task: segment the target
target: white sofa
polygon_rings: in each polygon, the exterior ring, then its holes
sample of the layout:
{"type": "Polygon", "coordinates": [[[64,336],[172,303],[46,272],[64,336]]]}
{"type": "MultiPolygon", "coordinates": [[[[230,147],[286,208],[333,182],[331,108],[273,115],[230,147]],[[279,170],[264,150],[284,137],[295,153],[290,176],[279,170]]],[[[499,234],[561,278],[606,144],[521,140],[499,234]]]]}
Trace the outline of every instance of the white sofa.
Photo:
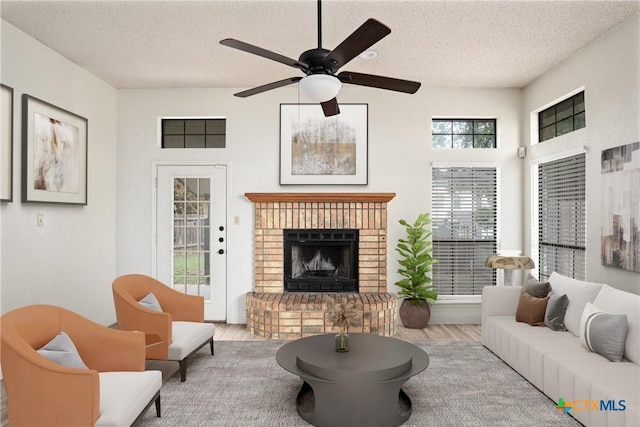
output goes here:
{"type": "Polygon", "coordinates": [[[549,279],[553,292],[567,295],[569,301],[564,320],[567,331],[555,331],[545,326],[533,326],[515,320],[522,286],[484,287],[482,297],[482,344],[503,360],[557,404],[560,398],[574,406],[568,413],[586,426],[640,426],[640,296],[619,290],[603,284],[575,280],[553,272],[549,279]],[[628,323],[628,330],[624,347],[624,359],[620,362],[611,362],[599,354],[591,352],[581,344],[579,336],[582,313],[587,303],[591,303],[604,312],[614,314],[626,314],[628,323]]]}

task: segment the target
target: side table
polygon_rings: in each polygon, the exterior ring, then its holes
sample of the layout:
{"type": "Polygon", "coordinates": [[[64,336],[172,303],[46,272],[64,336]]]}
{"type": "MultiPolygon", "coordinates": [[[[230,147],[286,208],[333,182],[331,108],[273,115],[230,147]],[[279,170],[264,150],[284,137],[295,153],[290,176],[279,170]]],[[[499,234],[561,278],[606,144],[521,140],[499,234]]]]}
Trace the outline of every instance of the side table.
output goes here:
{"type": "Polygon", "coordinates": [[[145,346],[146,348],[161,344],[163,342],[162,341],[159,335],[155,334],[145,334],[145,346]]]}

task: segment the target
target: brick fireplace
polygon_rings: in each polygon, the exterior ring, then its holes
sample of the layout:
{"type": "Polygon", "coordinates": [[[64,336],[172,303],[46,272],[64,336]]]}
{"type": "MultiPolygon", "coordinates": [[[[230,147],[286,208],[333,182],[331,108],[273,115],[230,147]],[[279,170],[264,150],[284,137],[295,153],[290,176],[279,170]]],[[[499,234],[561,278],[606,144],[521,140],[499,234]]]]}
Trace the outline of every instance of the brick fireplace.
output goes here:
{"type": "Polygon", "coordinates": [[[351,328],[350,332],[361,332],[389,336],[395,334],[396,296],[387,292],[387,203],[394,197],[395,193],[245,193],[246,197],[254,203],[255,213],[254,248],[254,292],[247,293],[247,329],[256,335],[276,339],[295,339],[312,335],[334,332],[333,327],[325,322],[326,297],[343,298],[355,302],[357,309],[362,312],[362,326],[351,328]],[[358,292],[284,292],[284,229],[304,229],[308,230],[343,229],[357,230],[359,236],[357,249],[358,292]]]}

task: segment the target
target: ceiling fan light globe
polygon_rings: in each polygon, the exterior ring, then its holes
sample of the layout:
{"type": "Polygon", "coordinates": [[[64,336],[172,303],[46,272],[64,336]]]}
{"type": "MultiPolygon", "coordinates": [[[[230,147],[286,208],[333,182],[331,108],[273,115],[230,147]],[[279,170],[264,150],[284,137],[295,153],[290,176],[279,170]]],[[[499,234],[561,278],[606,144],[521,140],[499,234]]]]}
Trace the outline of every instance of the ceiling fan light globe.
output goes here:
{"type": "Polygon", "coordinates": [[[339,79],[334,76],[326,74],[310,74],[305,77],[299,82],[301,91],[312,101],[320,103],[328,101],[336,97],[341,89],[342,85],[339,79]]]}

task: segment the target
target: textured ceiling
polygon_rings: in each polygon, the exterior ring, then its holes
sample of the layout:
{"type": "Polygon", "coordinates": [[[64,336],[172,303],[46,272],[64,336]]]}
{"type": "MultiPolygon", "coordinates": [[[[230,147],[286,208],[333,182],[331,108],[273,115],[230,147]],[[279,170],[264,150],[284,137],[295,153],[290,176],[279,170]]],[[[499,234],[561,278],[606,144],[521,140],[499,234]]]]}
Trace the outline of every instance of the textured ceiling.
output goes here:
{"type": "MultiPolygon", "coordinates": [[[[317,27],[316,2],[312,0],[284,1],[13,1],[1,0],[0,8],[2,18],[116,88],[202,87],[251,87],[302,74],[296,69],[220,45],[220,39],[235,38],[297,59],[301,52],[317,46],[317,27]]],[[[521,87],[639,12],[639,1],[373,1],[326,1],[322,3],[323,48],[332,49],[369,18],[375,18],[390,27],[393,32],[372,47],[380,54],[376,59],[367,61],[356,58],[341,69],[419,81],[428,86],[485,87],[521,87]]]]}

